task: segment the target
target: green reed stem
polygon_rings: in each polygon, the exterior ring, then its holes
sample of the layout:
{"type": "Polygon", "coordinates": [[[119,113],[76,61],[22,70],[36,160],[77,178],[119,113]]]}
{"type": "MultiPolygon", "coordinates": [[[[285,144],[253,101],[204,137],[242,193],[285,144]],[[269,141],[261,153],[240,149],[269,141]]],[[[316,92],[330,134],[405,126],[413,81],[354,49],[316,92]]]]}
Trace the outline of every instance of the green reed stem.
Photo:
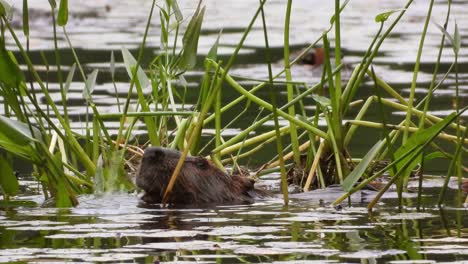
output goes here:
{"type": "MultiPolygon", "coordinates": [[[[233,137],[220,146],[214,149],[213,152],[221,151],[222,149],[242,140],[244,138],[250,133],[272,118],[272,113],[263,118],[256,122],[255,122],[250,126],[242,131],[237,135],[233,137]]],[[[328,81],[328,77],[319,83],[308,89],[294,98],[294,99],[278,109],[283,111],[289,107],[289,106],[294,104],[298,102],[315,91],[322,86],[323,86],[326,81],[328,81]]],[[[334,75],[338,70],[342,68],[341,64],[333,73],[334,75]]],[[[252,89],[248,92],[253,95],[254,89],[252,89]]],[[[241,95],[245,98],[247,96],[241,95]]]]}
{"type": "Polygon", "coordinates": [[[125,113],[112,113],[100,114],[101,119],[107,119],[120,118],[124,115],[128,117],[146,117],[167,116],[172,116],[176,115],[183,116],[193,116],[195,112],[182,112],[162,111],[158,111],[154,112],[128,112],[124,114],[125,113]]]}
{"type": "Polygon", "coordinates": [[[52,15],[53,28],[54,44],[54,48],[55,60],[57,68],[57,77],[59,85],[63,109],[64,120],[68,123],[70,122],[68,114],[68,111],[66,93],[64,89],[63,82],[63,78],[61,68],[60,56],[58,48],[56,19],[55,18],[55,8],[52,4],[51,8],[52,10],[51,16],[52,15]]]}
{"type": "MultiPolygon", "coordinates": [[[[220,69],[220,73],[225,75],[225,80],[236,90],[240,93],[244,95],[250,100],[255,103],[263,107],[269,111],[272,111],[272,105],[265,101],[255,96],[246,90],[227,74],[225,69],[220,69]]],[[[295,117],[288,114],[278,109],[277,114],[287,120],[292,122],[301,127],[325,139],[329,138],[327,134],[316,127],[308,123],[301,120],[296,119],[295,117]]],[[[217,66],[217,64],[213,62],[214,65],[217,66]]]]}
{"type": "MultiPolygon", "coordinates": [[[[283,203],[288,206],[289,200],[287,176],[283,154],[283,144],[280,132],[277,109],[277,99],[276,92],[273,85],[273,76],[272,72],[270,52],[267,29],[263,7],[261,11],[262,19],[266,53],[265,55],[268,68],[269,86],[269,90],[272,106],[272,110],[276,140],[276,144],[278,155],[281,179],[281,188],[283,196],[283,203]]],[[[284,50],[285,56],[286,80],[290,82],[291,78],[289,60],[289,32],[289,23],[289,19],[292,0],[289,0],[286,20],[285,25],[285,45],[284,50]]],[[[296,127],[290,123],[290,132],[296,164],[300,164],[299,148],[298,143],[296,127]]],[[[288,103],[293,99],[293,89],[292,85],[288,84],[288,103]]],[[[294,104],[289,109],[289,114],[294,115],[294,104]]]]}
{"type": "MultiPolygon", "coordinates": [[[[142,61],[145,46],[147,38],[156,1],[157,0],[153,0],[147,21],[141,45],[139,51],[137,61],[135,65],[135,71],[133,71],[133,76],[132,76],[128,93],[124,107],[123,114],[120,121],[119,131],[117,137],[116,142],[121,142],[125,126],[124,124],[126,120],[126,114],[129,109],[131,98],[132,93],[137,79],[137,73],[142,61]]],[[[118,149],[118,145],[116,145],[116,150],[118,149]]],[[[157,134],[155,130],[152,132],[157,134]]],[[[156,144],[157,147],[160,144],[156,144]]]]}
{"type": "MultiPolygon", "coordinates": [[[[425,22],[419,45],[416,59],[413,73],[413,77],[410,89],[410,95],[408,101],[408,110],[405,121],[405,125],[409,127],[411,117],[413,108],[413,104],[417,82],[417,79],[419,71],[421,57],[428,26],[431,16],[434,0],[431,0],[429,6],[428,12],[427,13],[425,22]]],[[[408,136],[408,132],[406,130],[403,134],[403,144],[405,144],[407,140],[408,136]]]]}
{"type": "MultiPolygon", "coordinates": [[[[225,80],[228,75],[228,71],[232,66],[243,44],[254,24],[263,7],[264,3],[265,2],[261,2],[259,7],[250,22],[234,52],[230,58],[226,66],[225,70],[220,71],[221,76],[214,89],[212,90],[210,95],[207,99],[201,110],[198,121],[195,126],[194,131],[200,131],[203,125],[203,121],[208,111],[212,104],[217,92],[221,89],[223,81],[225,80]]],[[[192,135],[188,140],[186,148],[183,150],[169,181],[162,199],[163,204],[167,204],[168,199],[173,187],[182,167],[190,149],[197,136],[192,135]]],[[[210,63],[218,69],[220,69],[220,66],[212,60],[208,60],[208,63],[210,63]]]]}
{"type": "MultiPolygon", "coordinates": [[[[285,75],[287,83],[287,100],[288,102],[294,99],[294,89],[293,85],[288,82],[292,81],[291,68],[290,62],[289,41],[289,32],[290,20],[291,12],[292,0],[288,0],[287,2],[285,19],[284,30],[284,63],[285,75]]],[[[291,126],[290,132],[291,142],[293,150],[294,156],[294,160],[296,164],[300,164],[300,160],[299,143],[297,136],[297,132],[296,125],[290,121],[290,128],[291,126]]],[[[296,106],[292,105],[288,107],[288,114],[293,117],[295,117],[295,107],[296,106]]]]}
{"type": "MultiPolygon", "coordinates": [[[[66,123],[54,102],[36,70],[35,70],[31,61],[20,42],[6,17],[2,16],[3,20],[21,53],[26,63],[31,70],[32,75],[41,88],[41,89],[49,106],[50,105],[60,124],[62,124],[64,130],[67,137],[65,137],[55,125],[50,120],[49,125],[51,125],[63,139],[66,143],[67,142],[76,153],[78,158],[83,164],[89,175],[94,175],[96,170],[96,166],[84,151],[78,142],[73,135],[68,123],[66,123]]],[[[35,106],[40,109],[39,105],[35,106]]]]}
{"type": "MultiPolygon", "coordinates": [[[[335,12],[334,16],[335,34],[335,65],[340,65],[341,63],[341,27],[340,12],[341,14],[340,5],[340,0],[335,0],[335,12]]],[[[341,115],[341,100],[342,88],[341,71],[339,71],[335,77],[335,86],[337,97],[335,98],[336,102],[338,115],[341,115]]]]}
{"type": "MultiPolygon", "coordinates": [[[[221,103],[222,95],[222,89],[220,89],[217,93],[214,107],[215,109],[215,147],[219,147],[222,143],[221,132],[222,127],[221,122],[221,115],[222,117],[221,109],[222,101],[221,103]]],[[[219,153],[214,153],[214,156],[219,160],[220,158],[219,153]]]]}
{"type": "MultiPolygon", "coordinates": [[[[344,93],[345,94],[344,99],[343,105],[346,106],[352,99],[355,93],[362,82],[366,72],[372,62],[373,59],[377,54],[381,45],[382,45],[384,41],[393,29],[398,23],[406,12],[407,8],[411,5],[414,0],[408,0],[403,10],[399,14],[398,16],[381,36],[380,32],[383,28],[384,22],[381,22],[380,28],[373,41],[366,54],[370,53],[369,56],[365,56],[361,62],[362,66],[360,70],[360,74],[356,77],[352,83],[348,82],[347,86],[344,93]],[[371,53],[369,52],[373,46],[375,42],[375,46],[371,53]],[[380,40],[376,41],[377,37],[380,40]]],[[[343,115],[344,113],[347,111],[343,111],[343,115]]]]}

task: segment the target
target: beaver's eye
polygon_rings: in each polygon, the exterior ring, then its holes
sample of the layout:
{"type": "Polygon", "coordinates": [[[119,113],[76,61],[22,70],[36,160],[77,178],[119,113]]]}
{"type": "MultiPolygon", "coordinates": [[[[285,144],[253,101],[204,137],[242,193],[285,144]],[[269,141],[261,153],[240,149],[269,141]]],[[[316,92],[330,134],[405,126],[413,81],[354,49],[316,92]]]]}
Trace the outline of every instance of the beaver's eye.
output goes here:
{"type": "Polygon", "coordinates": [[[197,167],[204,170],[208,168],[208,162],[204,159],[198,159],[196,162],[197,167]]]}

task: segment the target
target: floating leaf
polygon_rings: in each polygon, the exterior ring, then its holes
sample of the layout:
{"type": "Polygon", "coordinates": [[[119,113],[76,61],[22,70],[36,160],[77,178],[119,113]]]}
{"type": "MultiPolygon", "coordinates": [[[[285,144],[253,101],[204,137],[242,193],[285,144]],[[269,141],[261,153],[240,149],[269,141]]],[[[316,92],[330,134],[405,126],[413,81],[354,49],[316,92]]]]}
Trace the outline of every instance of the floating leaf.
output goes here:
{"type": "Polygon", "coordinates": [[[60,3],[58,14],[58,21],[57,21],[59,26],[64,26],[67,24],[68,18],[68,0],[61,0],[60,3]]]}

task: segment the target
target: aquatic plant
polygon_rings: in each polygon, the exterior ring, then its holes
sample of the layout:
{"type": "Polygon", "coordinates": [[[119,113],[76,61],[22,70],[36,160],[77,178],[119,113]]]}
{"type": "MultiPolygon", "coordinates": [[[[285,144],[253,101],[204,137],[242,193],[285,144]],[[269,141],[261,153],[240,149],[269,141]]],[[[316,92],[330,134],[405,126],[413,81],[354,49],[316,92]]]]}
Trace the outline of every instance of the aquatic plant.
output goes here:
{"type": "MultiPolygon", "coordinates": [[[[128,95],[124,102],[117,101],[119,113],[100,113],[93,101],[93,91],[99,71],[86,73],[67,34],[68,8],[67,1],[60,1],[59,8],[53,0],[50,3],[54,34],[54,51],[63,114],[52,99],[46,85],[37,72],[29,54],[28,0],[23,3],[23,32],[26,37],[26,49],[20,41],[8,18],[11,8],[0,0],[1,29],[0,54],[0,94],[4,99],[5,116],[0,117],[0,163],[6,170],[0,181],[5,200],[18,193],[18,181],[11,166],[13,155],[26,159],[34,165],[33,174],[42,185],[45,198],[54,197],[57,206],[69,206],[77,204],[77,194],[133,189],[127,175],[129,168],[141,156],[143,147],[150,145],[181,149],[182,154],[165,194],[166,201],[187,155],[207,155],[222,169],[229,163],[236,169],[239,160],[250,156],[272,142],[276,143],[277,154],[258,171],[257,175],[274,170],[280,170],[284,203],[288,202],[287,184],[291,177],[306,191],[338,183],[348,192],[334,203],[339,204],[350,195],[385,174],[391,176],[369,208],[373,207],[381,196],[392,184],[396,184],[401,197],[412,171],[420,164],[419,176],[422,181],[424,163],[435,158],[452,159],[447,175],[456,174],[461,185],[464,167],[462,155],[466,152],[466,129],[460,116],[468,108],[460,106],[457,81],[455,111],[443,119],[430,114],[428,110],[432,94],[454,70],[458,81],[458,55],[461,43],[457,26],[453,35],[446,31],[450,10],[450,0],[445,25],[441,28],[441,41],[439,55],[427,96],[417,103],[414,96],[425,36],[433,5],[430,0],[416,60],[409,98],[405,99],[380,76],[373,71],[372,63],[381,46],[414,1],[410,0],[400,9],[378,14],[375,18],[378,28],[359,64],[355,65],[348,80],[343,77],[341,33],[341,14],[346,11],[347,1],[335,0],[334,11],[329,27],[294,59],[290,61],[289,31],[292,1],[288,1],[285,8],[283,68],[279,73],[273,73],[264,5],[266,1],[260,0],[253,16],[228,61],[224,63],[217,55],[219,36],[203,62],[197,61],[197,50],[205,9],[200,1],[189,20],[184,18],[176,0],[167,0],[159,7],[154,0],[149,11],[144,34],[136,57],[124,47],[120,52],[129,78],[128,95]],[[240,83],[241,77],[231,75],[230,71],[254,24],[258,19],[262,20],[265,44],[265,65],[268,69],[268,80],[253,80],[257,84],[249,90],[240,83]],[[289,69],[318,44],[324,48],[324,59],[321,80],[312,86],[295,81],[289,69]],[[77,68],[83,87],[83,96],[87,111],[83,136],[72,132],[67,109],[67,93],[77,68]],[[262,109],[257,117],[250,118],[242,110],[235,119],[244,118],[252,124],[233,137],[224,140],[221,132],[232,124],[222,125],[223,114],[242,102],[246,102],[246,106],[256,105],[262,109]],[[371,127],[382,131],[382,136],[361,159],[353,158],[349,146],[359,127],[371,127]],[[142,63],[151,21],[158,10],[161,34],[159,53],[147,64],[142,63]],[[186,96],[187,86],[184,73],[197,67],[204,70],[195,104],[190,111],[179,110],[176,104],[187,105],[191,103],[186,96]],[[62,74],[57,29],[61,29],[72,53],[74,62],[66,79],[62,74]],[[444,39],[450,39],[456,59],[442,79],[436,82],[444,39]],[[11,35],[28,70],[26,79],[12,52],[6,49],[5,39],[11,35]],[[388,108],[406,111],[406,117],[398,124],[389,124],[385,114],[388,108]],[[366,98],[355,98],[367,77],[374,82],[374,94],[366,98]],[[131,140],[136,122],[143,122],[147,129],[147,137],[131,140]],[[365,116],[374,103],[381,113],[381,121],[365,121],[365,116]],[[202,131],[209,126],[216,128],[213,143],[203,144],[202,131]],[[223,89],[234,89],[240,96],[223,106],[223,89]],[[105,125],[105,120],[118,120],[120,125],[116,136],[112,137],[105,125]],[[266,121],[273,121],[275,129],[252,136],[251,132],[257,131],[266,121]],[[38,89],[44,95],[53,115],[41,108],[37,98],[38,89]],[[277,99],[278,88],[286,86],[287,102],[280,106],[277,99]],[[313,114],[307,114],[304,98],[312,98],[317,105],[313,114]],[[254,94],[264,87],[269,87],[269,101],[254,94]],[[441,147],[438,139],[453,145],[453,154],[441,147]],[[131,98],[136,93],[138,104],[132,105],[131,98]],[[288,125],[280,126],[279,119],[288,120],[288,125]],[[319,120],[325,120],[326,128],[319,127],[319,120]],[[357,111],[357,116],[351,117],[351,110],[357,111]],[[182,93],[176,89],[176,85],[182,88],[182,93]]],[[[111,53],[109,71],[115,88],[115,55],[111,53]]],[[[439,201],[443,204],[444,188],[439,201]]]]}

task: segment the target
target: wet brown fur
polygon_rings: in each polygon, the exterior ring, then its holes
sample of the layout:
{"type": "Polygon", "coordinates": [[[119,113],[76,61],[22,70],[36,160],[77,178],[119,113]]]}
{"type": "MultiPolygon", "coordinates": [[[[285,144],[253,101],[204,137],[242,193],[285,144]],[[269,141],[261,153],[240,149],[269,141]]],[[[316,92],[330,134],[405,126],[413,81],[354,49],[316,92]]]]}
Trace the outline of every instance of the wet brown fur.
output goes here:
{"type": "MultiPolygon", "coordinates": [[[[224,204],[237,204],[252,203],[256,197],[263,196],[264,192],[254,187],[254,180],[241,176],[230,176],[218,168],[210,161],[202,157],[198,157],[188,156],[185,161],[180,173],[172,190],[168,203],[174,205],[224,204]]],[[[137,186],[146,192],[142,198],[146,203],[161,203],[166,188],[172,174],[181,155],[180,151],[158,147],[149,147],[145,151],[136,179],[137,186]]]]}

